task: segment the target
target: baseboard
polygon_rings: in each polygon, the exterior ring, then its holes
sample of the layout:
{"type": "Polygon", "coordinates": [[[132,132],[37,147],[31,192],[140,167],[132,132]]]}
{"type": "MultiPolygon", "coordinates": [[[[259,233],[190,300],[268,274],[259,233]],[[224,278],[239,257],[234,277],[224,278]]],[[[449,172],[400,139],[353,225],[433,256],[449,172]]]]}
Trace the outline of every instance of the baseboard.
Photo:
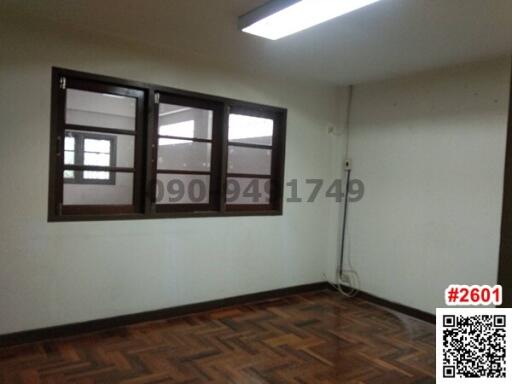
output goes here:
{"type": "MultiPolygon", "coordinates": [[[[362,291],[358,291],[357,297],[367,301],[387,308],[407,315],[430,323],[435,324],[436,322],[436,315],[417,309],[401,304],[384,299],[369,293],[362,291]]],[[[329,288],[335,290],[332,285],[328,284],[329,288]]],[[[348,290],[351,289],[348,287],[344,287],[348,290]]]]}
{"type": "MultiPolygon", "coordinates": [[[[0,346],[6,346],[37,342],[50,339],[74,336],[80,334],[91,333],[144,322],[159,320],[226,307],[282,297],[283,296],[333,288],[329,283],[325,282],[314,283],[273,290],[232,297],[228,298],[192,304],[139,313],[124,315],[103,319],[93,320],[84,322],[38,329],[0,335],[0,346]]],[[[435,324],[435,315],[381,298],[371,294],[359,291],[358,297],[373,303],[431,323],[435,324]]]]}
{"type": "Polygon", "coordinates": [[[79,334],[90,333],[143,322],[159,320],[226,307],[276,298],[288,295],[327,289],[328,284],[325,282],[314,283],[273,290],[244,295],[222,299],[168,308],[145,312],[125,315],[71,324],[18,332],[9,334],[0,335],[0,346],[6,346],[37,342],[50,339],[73,336],[79,334]]]}

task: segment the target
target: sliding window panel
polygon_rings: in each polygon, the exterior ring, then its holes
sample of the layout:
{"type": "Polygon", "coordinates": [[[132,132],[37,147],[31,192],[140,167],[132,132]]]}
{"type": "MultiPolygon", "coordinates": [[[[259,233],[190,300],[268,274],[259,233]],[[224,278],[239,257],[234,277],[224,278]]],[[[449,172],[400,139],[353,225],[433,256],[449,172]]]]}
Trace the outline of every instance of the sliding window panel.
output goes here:
{"type": "Polygon", "coordinates": [[[279,214],[282,210],[282,205],[284,177],[284,148],[286,117],[286,111],[278,108],[243,103],[234,101],[229,108],[226,175],[225,210],[230,211],[246,212],[253,211],[266,211],[279,214]]]}
{"type": "Polygon", "coordinates": [[[143,174],[144,136],[143,138],[146,93],[141,90],[109,81],[104,82],[79,73],[62,70],[54,70],[52,104],[52,150],[51,163],[50,206],[49,219],[69,219],[77,220],[84,214],[87,218],[106,217],[112,215],[142,213],[144,192],[143,174]]]}
{"type": "Polygon", "coordinates": [[[234,145],[229,145],[228,150],[228,174],[246,174],[271,175],[272,149],[251,148],[234,145]]]}
{"type": "Polygon", "coordinates": [[[196,97],[188,97],[163,93],[157,93],[158,105],[156,109],[155,120],[153,170],[154,179],[156,184],[153,191],[153,208],[156,213],[163,212],[178,212],[215,211],[220,209],[221,191],[220,169],[222,162],[222,125],[224,108],[222,103],[206,100],[196,97]]]}

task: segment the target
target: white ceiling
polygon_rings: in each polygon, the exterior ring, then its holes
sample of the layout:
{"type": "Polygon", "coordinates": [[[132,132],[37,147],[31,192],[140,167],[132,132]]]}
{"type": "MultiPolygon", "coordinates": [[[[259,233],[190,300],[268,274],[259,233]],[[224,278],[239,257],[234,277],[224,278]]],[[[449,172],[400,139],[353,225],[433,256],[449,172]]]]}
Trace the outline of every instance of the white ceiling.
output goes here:
{"type": "Polygon", "coordinates": [[[512,53],[512,0],[385,0],[284,39],[276,41],[269,41],[237,31],[237,17],[266,1],[262,0],[68,0],[0,0],[0,12],[12,11],[43,18],[136,41],[205,56],[214,61],[228,63],[244,70],[257,71],[341,84],[355,83],[395,76],[402,74],[512,53]]]}

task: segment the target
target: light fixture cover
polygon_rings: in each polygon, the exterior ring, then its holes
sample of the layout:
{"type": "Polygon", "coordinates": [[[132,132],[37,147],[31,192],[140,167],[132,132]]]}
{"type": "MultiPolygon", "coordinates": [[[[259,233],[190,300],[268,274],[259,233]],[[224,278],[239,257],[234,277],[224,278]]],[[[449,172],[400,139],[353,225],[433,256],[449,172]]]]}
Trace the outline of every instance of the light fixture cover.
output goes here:
{"type": "Polygon", "coordinates": [[[374,3],[380,0],[283,0],[274,0],[240,18],[240,26],[243,32],[263,37],[272,40],[276,40],[300,31],[374,3]],[[269,10],[274,11],[269,14],[269,10]]]}

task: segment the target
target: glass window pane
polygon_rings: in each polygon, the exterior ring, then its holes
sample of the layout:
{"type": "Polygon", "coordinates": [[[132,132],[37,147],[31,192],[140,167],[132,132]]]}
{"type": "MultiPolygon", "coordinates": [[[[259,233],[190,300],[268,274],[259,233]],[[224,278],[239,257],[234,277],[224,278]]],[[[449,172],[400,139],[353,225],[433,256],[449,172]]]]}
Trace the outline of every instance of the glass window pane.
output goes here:
{"type": "Polygon", "coordinates": [[[188,138],[195,138],[212,139],[212,127],[213,111],[209,110],[188,107],[163,103],[159,103],[159,135],[174,136],[188,138]]]}
{"type": "Polygon", "coordinates": [[[119,129],[130,130],[135,130],[136,104],[136,98],[72,89],[66,89],[66,123],[79,125],[119,129]]]}
{"type": "Polygon", "coordinates": [[[102,171],[83,171],[83,178],[87,180],[109,180],[110,178],[110,172],[102,171]]]}
{"type": "Polygon", "coordinates": [[[254,148],[240,147],[231,145],[229,146],[228,165],[228,173],[238,173],[253,174],[270,175],[271,171],[271,164],[272,150],[254,148]]]}
{"type": "Polygon", "coordinates": [[[158,161],[157,165],[158,169],[175,170],[206,171],[210,171],[211,161],[211,143],[194,142],[189,140],[179,140],[177,139],[159,138],[158,155],[158,161]]]}
{"type": "Polygon", "coordinates": [[[75,148],[75,138],[73,137],[65,137],[65,150],[68,151],[73,151],[75,148]]]}
{"type": "Polygon", "coordinates": [[[74,171],[72,170],[65,170],[64,173],[64,178],[66,179],[70,179],[74,178],[74,171]]]}
{"type": "MultiPolygon", "coordinates": [[[[63,196],[63,205],[131,205],[133,200],[133,173],[115,173],[115,184],[104,184],[84,183],[77,184],[73,183],[64,183],[63,196]]],[[[74,171],[78,174],[80,171],[74,171]]]]}
{"type": "Polygon", "coordinates": [[[161,205],[164,204],[205,204],[209,203],[210,177],[209,175],[191,175],[169,174],[157,174],[156,203],[161,205]]]}
{"type": "Polygon", "coordinates": [[[132,168],[134,166],[135,148],[135,137],[131,135],[115,134],[106,134],[81,131],[68,130],[65,132],[66,138],[75,137],[83,141],[83,145],[77,145],[77,149],[82,148],[86,151],[76,155],[76,159],[82,159],[78,165],[91,165],[112,166],[132,168]],[[115,153],[114,162],[110,165],[110,150],[115,153]],[[102,154],[108,156],[95,156],[94,153],[102,154]],[[101,157],[101,163],[95,164],[95,161],[99,162],[101,157]],[[104,159],[109,158],[109,163],[104,159]]]}
{"type": "Polygon", "coordinates": [[[226,188],[226,204],[269,204],[270,198],[270,179],[252,178],[228,178],[226,188]]]}
{"type": "Polygon", "coordinates": [[[84,151],[89,152],[111,153],[110,152],[111,148],[111,141],[109,140],[95,139],[91,139],[85,138],[84,141],[84,151]]]}
{"type": "Polygon", "coordinates": [[[75,164],[75,152],[73,151],[67,151],[67,149],[64,153],[64,163],[67,164],[75,164]]]}
{"type": "Polygon", "coordinates": [[[234,142],[268,145],[272,145],[272,141],[274,121],[271,119],[251,116],[236,114],[230,114],[229,119],[229,132],[228,137],[229,141],[234,142]]]}
{"type": "Polygon", "coordinates": [[[110,154],[97,153],[85,152],[84,155],[84,165],[103,166],[110,166],[110,162],[111,158],[110,154]]]}

